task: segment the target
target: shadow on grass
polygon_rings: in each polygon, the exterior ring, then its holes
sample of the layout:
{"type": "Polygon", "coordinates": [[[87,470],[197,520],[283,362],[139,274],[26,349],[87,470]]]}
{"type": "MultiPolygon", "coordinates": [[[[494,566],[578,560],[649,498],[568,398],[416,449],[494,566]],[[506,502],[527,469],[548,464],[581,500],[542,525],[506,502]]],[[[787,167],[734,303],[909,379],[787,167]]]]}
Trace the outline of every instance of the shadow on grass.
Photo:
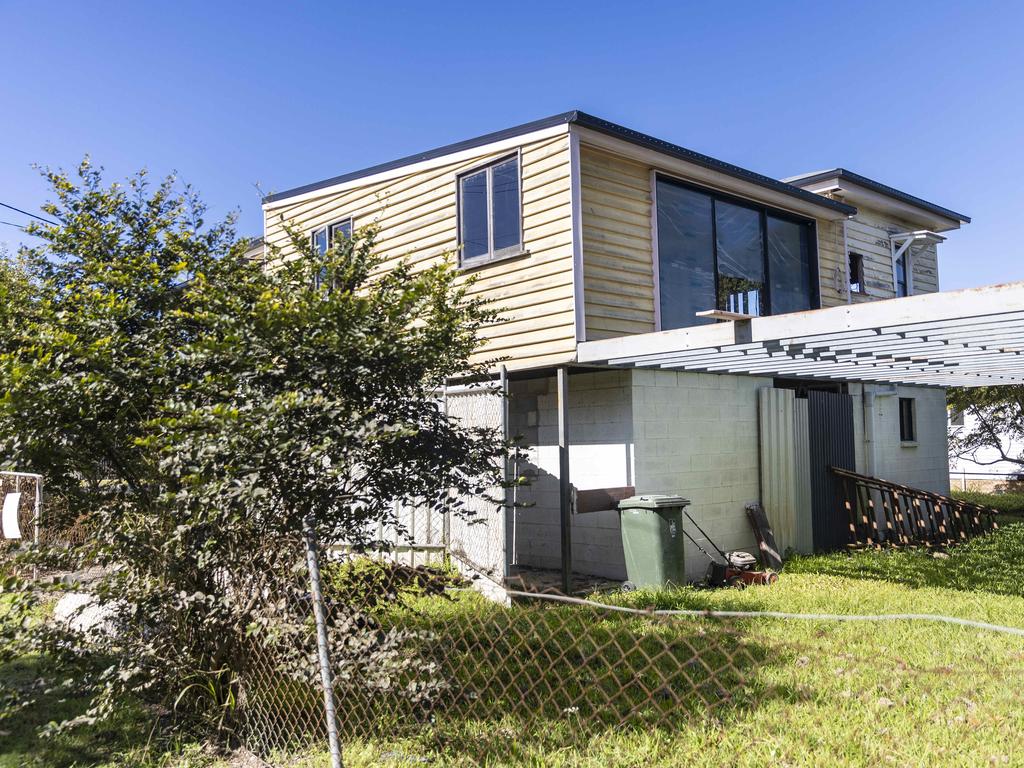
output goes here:
{"type": "MultiPolygon", "coordinates": [[[[59,722],[84,714],[88,707],[88,698],[68,698],[52,694],[39,693],[36,701],[7,718],[0,720],[0,768],[44,767],[49,768],[84,768],[105,763],[118,753],[145,743],[149,732],[141,718],[127,718],[111,724],[77,728],[67,733],[49,737],[39,736],[40,728],[51,722],[59,722]]],[[[0,678],[6,687],[27,689],[40,674],[40,666],[37,659],[23,658],[0,666],[0,678]]]]}
{"type": "Polygon", "coordinates": [[[1001,527],[992,533],[951,548],[944,556],[936,557],[930,550],[920,549],[863,551],[810,556],[795,556],[786,563],[785,573],[818,574],[887,581],[914,587],[937,587],[964,591],[1016,596],[1024,596],[1024,522],[1003,521],[1001,527]]]}

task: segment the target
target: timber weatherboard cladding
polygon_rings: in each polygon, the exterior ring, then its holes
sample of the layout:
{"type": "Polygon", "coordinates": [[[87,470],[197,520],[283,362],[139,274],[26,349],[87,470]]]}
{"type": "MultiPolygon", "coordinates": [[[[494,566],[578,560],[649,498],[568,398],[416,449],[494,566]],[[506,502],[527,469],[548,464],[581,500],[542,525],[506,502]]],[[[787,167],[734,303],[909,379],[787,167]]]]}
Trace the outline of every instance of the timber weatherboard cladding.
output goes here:
{"type": "MultiPolygon", "coordinates": [[[[846,250],[843,241],[843,221],[818,221],[819,276],[822,307],[835,306],[847,303],[847,252],[854,252],[863,255],[865,292],[852,294],[851,300],[854,304],[895,297],[890,241],[890,235],[901,232],[913,231],[917,226],[869,208],[861,208],[855,216],[846,221],[846,250]]],[[[915,243],[911,246],[912,294],[930,293],[939,291],[936,245],[932,243],[924,244],[915,243]]]]}
{"type": "MultiPolygon", "coordinates": [[[[854,294],[853,301],[869,301],[874,299],[895,297],[890,236],[895,233],[911,231],[918,228],[909,222],[897,220],[868,208],[862,208],[848,223],[849,250],[864,255],[864,267],[867,296],[854,294]]],[[[921,245],[914,242],[911,246],[912,294],[938,292],[937,255],[935,243],[921,245]]]]}
{"type": "MultiPolygon", "coordinates": [[[[567,133],[523,143],[519,148],[521,160],[521,188],[524,255],[477,266],[466,271],[463,279],[474,278],[470,294],[487,298],[501,312],[501,319],[483,330],[485,342],[477,357],[483,361],[507,357],[507,367],[515,369],[569,362],[575,358],[575,331],[569,138],[567,133]]],[[[356,228],[372,223],[378,225],[377,251],[384,259],[384,270],[404,259],[424,268],[446,258],[457,258],[457,174],[514,153],[508,150],[489,152],[483,146],[478,156],[383,181],[331,192],[290,205],[279,204],[265,212],[267,245],[279,248],[283,259],[294,255],[282,222],[287,222],[306,233],[351,215],[356,228]]]]}
{"type": "Polygon", "coordinates": [[[581,201],[586,331],[586,339],[591,340],[655,331],[655,291],[652,255],[652,199],[650,169],[645,165],[584,145],[580,149],[581,177],[581,201]]]}

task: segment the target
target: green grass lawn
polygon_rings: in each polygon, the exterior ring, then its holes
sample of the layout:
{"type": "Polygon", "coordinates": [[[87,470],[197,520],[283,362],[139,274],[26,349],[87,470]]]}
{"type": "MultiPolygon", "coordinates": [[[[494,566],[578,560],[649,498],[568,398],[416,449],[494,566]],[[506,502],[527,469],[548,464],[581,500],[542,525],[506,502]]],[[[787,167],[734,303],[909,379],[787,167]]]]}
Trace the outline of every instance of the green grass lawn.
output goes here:
{"type": "MultiPolygon", "coordinates": [[[[455,601],[419,600],[412,611],[389,615],[387,622],[437,635],[422,640],[430,661],[457,683],[452,706],[435,710],[432,720],[415,709],[354,717],[371,699],[352,695],[341,700],[347,766],[469,765],[552,766],[838,766],[1024,765],[1024,638],[935,623],[757,620],[651,619],[578,608],[504,609],[464,592],[455,601]],[[653,685],[653,697],[640,689],[653,685]]],[[[776,585],[742,590],[662,590],[617,594],[600,599],[639,608],[770,610],[805,613],[933,613],[1024,627],[1024,523],[1010,522],[994,534],[954,549],[943,559],[922,551],[890,551],[793,558],[776,585]]],[[[47,764],[60,767],[110,765],[207,766],[213,760],[194,749],[182,758],[178,749],[158,760],[125,754],[123,735],[93,734],[50,751],[47,764]]],[[[14,739],[0,737],[0,767],[29,764],[35,753],[25,725],[14,739]]],[[[273,764],[310,768],[328,765],[323,750],[274,758],[273,764]]]]}
{"type": "MultiPolygon", "coordinates": [[[[522,624],[471,596],[453,604],[421,605],[420,626],[447,628],[445,658],[467,689],[480,690],[479,696],[456,712],[437,713],[433,722],[422,725],[408,718],[385,724],[382,734],[348,734],[345,764],[350,765],[676,766],[1024,765],[1024,697],[1016,680],[1024,680],[1024,638],[929,622],[840,623],[766,619],[721,622],[691,618],[652,622],[574,608],[547,610],[542,623],[529,613],[522,624]],[[614,696],[614,668],[645,666],[612,642],[599,653],[608,668],[604,676],[589,652],[616,638],[627,649],[638,643],[649,654],[665,647],[664,636],[674,634],[675,650],[683,656],[695,646],[713,667],[726,645],[735,650],[735,675],[694,674],[696,680],[723,684],[718,706],[670,700],[668,709],[639,708],[622,726],[623,707],[649,698],[638,691],[614,696]],[[514,684],[504,690],[486,680],[501,679],[502,669],[519,668],[509,677],[545,680],[523,690],[514,684]]],[[[646,590],[601,599],[633,607],[787,611],[800,613],[937,613],[1024,628],[1024,524],[1010,523],[991,536],[954,549],[946,559],[921,551],[883,551],[792,559],[778,584],[744,590],[646,590]]],[[[632,679],[622,676],[635,689],[645,682],[683,683],[664,657],[632,679]]],[[[324,753],[307,754],[292,764],[313,767],[327,765],[324,753]]],[[[715,684],[695,687],[704,695],[715,692],[715,684]]],[[[350,700],[350,708],[365,706],[358,698],[350,700]]]]}
{"type": "Polygon", "coordinates": [[[989,493],[977,491],[965,491],[953,490],[952,495],[956,498],[981,505],[993,507],[1010,517],[1024,518],[1024,491],[1006,491],[998,493],[989,493]]]}

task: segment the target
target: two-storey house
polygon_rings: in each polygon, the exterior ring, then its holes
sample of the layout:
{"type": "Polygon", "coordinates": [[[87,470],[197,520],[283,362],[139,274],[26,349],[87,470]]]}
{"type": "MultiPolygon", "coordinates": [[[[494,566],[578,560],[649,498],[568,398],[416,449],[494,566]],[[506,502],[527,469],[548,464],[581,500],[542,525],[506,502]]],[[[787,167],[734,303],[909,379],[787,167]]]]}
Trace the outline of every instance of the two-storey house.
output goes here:
{"type": "MultiPolygon", "coordinates": [[[[624,577],[616,511],[574,505],[574,491],[675,493],[692,500],[690,511],[718,544],[748,548],[753,540],[743,507],[761,501],[783,547],[803,551],[841,547],[848,525],[836,503],[827,468],[834,465],[940,492],[948,491],[945,386],[997,384],[1019,379],[1023,365],[1008,341],[1020,335],[1024,306],[1020,285],[938,295],[941,234],[958,228],[970,218],[841,168],[776,180],[592,116],[573,111],[266,197],[264,240],[288,251],[284,221],[303,228],[320,248],[372,221],[379,225],[378,250],[388,258],[426,265],[447,257],[476,279],[472,290],[500,308],[502,319],[488,328],[480,356],[503,361],[494,371],[511,396],[487,416],[528,446],[518,471],[533,478],[511,511],[445,539],[473,567],[496,578],[522,567],[563,568],[610,578],[624,577]]],[[[704,558],[687,550],[690,575],[702,574],[704,558]]]]}

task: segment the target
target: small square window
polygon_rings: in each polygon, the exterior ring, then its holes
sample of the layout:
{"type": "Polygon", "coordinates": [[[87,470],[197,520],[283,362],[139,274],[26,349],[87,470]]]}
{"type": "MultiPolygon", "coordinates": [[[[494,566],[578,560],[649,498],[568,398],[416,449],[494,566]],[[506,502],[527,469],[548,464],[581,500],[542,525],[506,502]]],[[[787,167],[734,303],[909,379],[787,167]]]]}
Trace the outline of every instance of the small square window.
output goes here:
{"type": "Polygon", "coordinates": [[[867,294],[864,273],[864,257],[861,253],[849,252],[849,289],[851,293],[867,294]]]}
{"type": "Polygon", "coordinates": [[[948,412],[949,418],[949,426],[960,427],[965,426],[965,422],[964,411],[950,408],[948,412]]]}
{"type": "Polygon", "coordinates": [[[899,398],[899,416],[900,438],[902,442],[916,442],[916,422],[915,403],[914,398],[899,398]]]}
{"type": "Polygon", "coordinates": [[[522,230],[519,158],[515,155],[458,177],[459,236],[461,266],[472,266],[505,256],[522,253],[522,230]]]}

